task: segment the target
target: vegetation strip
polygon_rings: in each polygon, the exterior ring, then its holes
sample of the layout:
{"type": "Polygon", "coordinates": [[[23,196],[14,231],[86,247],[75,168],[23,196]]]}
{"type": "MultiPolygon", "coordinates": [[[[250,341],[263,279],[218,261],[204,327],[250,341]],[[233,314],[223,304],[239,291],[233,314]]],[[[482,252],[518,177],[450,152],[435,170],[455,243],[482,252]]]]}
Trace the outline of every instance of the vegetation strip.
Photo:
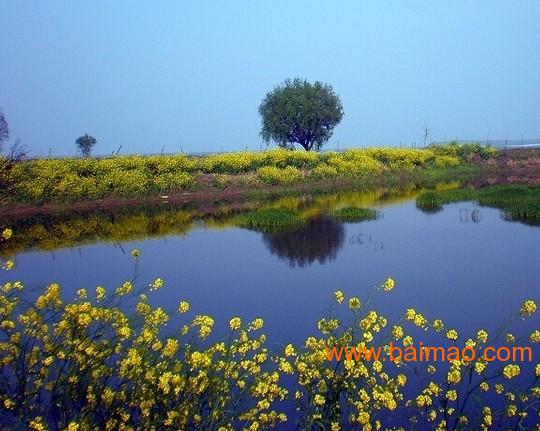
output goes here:
{"type": "Polygon", "coordinates": [[[24,160],[1,164],[6,167],[0,170],[0,181],[3,185],[0,195],[0,200],[5,204],[24,203],[36,205],[53,202],[71,202],[109,198],[140,198],[148,196],[167,195],[185,191],[197,191],[209,185],[215,190],[231,188],[248,190],[267,185],[297,185],[307,181],[357,179],[374,177],[391,173],[429,168],[442,169],[469,165],[476,159],[487,159],[499,156],[496,150],[476,144],[454,144],[423,149],[382,148],[351,149],[341,152],[310,152],[279,149],[263,152],[247,152],[219,154],[202,157],[192,157],[184,155],[158,156],[116,156],[107,158],[57,159],[24,160]]]}

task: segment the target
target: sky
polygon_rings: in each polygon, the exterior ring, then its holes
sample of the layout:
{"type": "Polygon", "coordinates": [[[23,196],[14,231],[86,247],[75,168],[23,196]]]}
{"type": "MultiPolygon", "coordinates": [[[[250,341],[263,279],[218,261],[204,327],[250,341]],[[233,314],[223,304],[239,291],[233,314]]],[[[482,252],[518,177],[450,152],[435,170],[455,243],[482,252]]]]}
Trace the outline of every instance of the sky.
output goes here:
{"type": "Polygon", "coordinates": [[[288,78],[298,77],[330,83],[341,98],[345,114],[326,147],[337,148],[383,145],[420,145],[424,126],[430,130],[430,140],[540,138],[540,1],[315,1],[246,0],[212,1],[82,1],[0,0],[0,106],[10,126],[12,139],[17,138],[36,156],[76,154],[75,139],[86,132],[97,138],[95,154],[109,154],[122,146],[120,153],[199,152],[230,151],[265,148],[259,134],[261,126],[257,108],[268,91],[288,78]]]}

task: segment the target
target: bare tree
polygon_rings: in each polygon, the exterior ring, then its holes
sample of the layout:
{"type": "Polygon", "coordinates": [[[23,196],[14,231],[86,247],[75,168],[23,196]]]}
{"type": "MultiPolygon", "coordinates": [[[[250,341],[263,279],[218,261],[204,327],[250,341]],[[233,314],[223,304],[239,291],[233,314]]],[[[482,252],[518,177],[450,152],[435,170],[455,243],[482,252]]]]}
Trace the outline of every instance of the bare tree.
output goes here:
{"type": "Polygon", "coordinates": [[[9,174],[15,165],[27,158],[28,152],[26,146],[20,144],[20,139],[17,138],[14,143],[10,148],[6,156],[0,156],[0,200],[2,200],[9,196],[13,188],[13,184],[9,174]]]}
{"type": "Polygon", "coordinates": [[[429,142],[431,138],[431,129],[428,128],[427,124],[425,124],[423,129],[422,134],[423,147],[426,147],[429,142]]]}
{"type": "Polygon", "coordinates": [[[0,111],[0,152],[2,148],[2,143],[8,139],[9,137],[9,129],[7,121],[5,119],[3,112],[0,111]]]}

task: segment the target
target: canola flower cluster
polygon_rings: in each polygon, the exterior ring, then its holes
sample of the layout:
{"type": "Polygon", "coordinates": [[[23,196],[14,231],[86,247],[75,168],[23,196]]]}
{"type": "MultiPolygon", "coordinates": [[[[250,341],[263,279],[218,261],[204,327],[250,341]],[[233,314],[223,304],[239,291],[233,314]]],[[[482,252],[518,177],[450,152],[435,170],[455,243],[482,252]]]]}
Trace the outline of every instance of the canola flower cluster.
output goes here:
{"type": "Polygon", "coordinates": [[[470,161],[474,157],[496,157],[496,150],[476,144],[453,144],[423,149],[384,148],[349,149],[343,152],[325,152],[319,153],[294,150],[277,149],[263,152],[237,152],[194,157],[181,154],[174,155],[152,156],[135,155],[104,158],[30,160],[16,163],[8,173],[5,182],[9,184],[9,196],[0,196],[9,201],[18,201],[38,203],[56,201],[72,201],[82,199],[96,199],[106,197],[139,197],[154,194],[168,194],[184,190],[195,185],[203,174],[214,175],[214,185],[221,188],[226,187],[230,176],[243,174],[242,181],[250,184],[254,180],[264,184],[292,184],[304,179],[352,178],[378,174],[385,171],[408,170],[423,167],[453,167],[470,161]]]}
{"type": "MultiPolygon", "coordinates": [[[[262,318],[246,322],[236,315],[228,323],[229,335],[223,340],[212,340],[216,322],[211,316],[192,313],[189,301],[181,300],[173,312],[150,306],[148,294],[167,287],[164,279],[158,278],[139,291],[134,281],[127,281],[115,289],[99,286],[94,290],[78,289],[76,300],[67,302],[62,298],[60,285],[49,284],[30,305],[25,299],[25,287],[19,280],[0,285],[0,422],[5,429],[56,430],[159,430],[163,429],[246,430],[272,429],[281,422],[307,430],[404,430],[409,428],[450,430],[538,429],[540,396],[540,363],[527,372],[515,363],[486,363],[479,354],[477,360],[420,365],[413,371],[397,357],[394,362],[359,360],[329,361],[324,353],[327,346],[381,347],[387,349],[390,341],[414,346],[414,331],[431,331],[450,343],[461,341],[480,350],[489,343],[494,344],[499,336],[482,329],[470,338],[464,338],[440,319],[432,319],[409,307],[401,320],[392,324],[370,305],[376,296],[391,293],[397,286],[391,277],[373,289],[365,300],[336,290],[330,314],[318,322],[318,334],[307,337],[302,345],[286,344],[280,352],[269,351],[262,318]],[[130,298],[136,301],[133,315],[122,310],[121,302],[130,298]],[[164,331],[173,317],[185,320],[178,329],[164,331]],[[296,407],[296,417],[287,417],[284,401],[296,407]],[[410,425],[396,425],[396,418],[401,418],[410,425]],[[525,377],[529,383],[518,382],[525,377]]],[[[534,300],[526,300],[512,319],[518,321],[530,318],[538,311],[534,300]]],[[[540,343],[540,330],[534,330],[528,338],[531,343],[540,343]]],[[[502,338],[515,342],[517,337],[507,332],[502,338]]],[[[12,234],[4,229],[1,240],[9,240],[12,234]]],[[[132,258],[139,260],[142,252],[133,249],[132,258]]]]}

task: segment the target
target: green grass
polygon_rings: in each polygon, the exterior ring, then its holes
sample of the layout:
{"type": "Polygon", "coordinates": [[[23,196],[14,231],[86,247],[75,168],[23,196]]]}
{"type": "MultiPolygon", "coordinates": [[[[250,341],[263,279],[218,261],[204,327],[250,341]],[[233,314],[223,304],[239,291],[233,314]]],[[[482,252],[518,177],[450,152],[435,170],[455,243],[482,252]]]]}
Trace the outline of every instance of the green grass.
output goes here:
{"type": "Polygon", "coordinates": [[[332,211],[331,215],[332,217],[341,221],[352,222],[359,222],[369,220],[375,220],[378,216],[378,211],[368,208],[354,207],[345,207],[332,211]]]}
{"type": "Polygon", "coordinates": [[[528,224],[536,225],[540,224],[540,187],[521,185],[499,185],[475,190],[471,189],[459,189],[440,192],[427,192],[419,196],[416,201],[417,208],[427,212],[439,211],[443,205],[454,202],[467,201],[474,201],[481,205],[500,209],[507,220],[518,221],[528,224]]]}
{"type": "Polygon", "coordinates": [[[268,208],[247,212],[236,217],[235,224],[240,227],[246,228],[266,233],[274,233],[295,228],[303,223],[303,219],[298,211],[290,209],[278,208],[268,208]]]}
{"type": "Polygon", "coordinates": [[[439,193],[430,191],[422,194],[416,199],[416,206],[420,209],[425,212],[436,212],[442,209],[443,205],[443,200],[439,193]]]}

